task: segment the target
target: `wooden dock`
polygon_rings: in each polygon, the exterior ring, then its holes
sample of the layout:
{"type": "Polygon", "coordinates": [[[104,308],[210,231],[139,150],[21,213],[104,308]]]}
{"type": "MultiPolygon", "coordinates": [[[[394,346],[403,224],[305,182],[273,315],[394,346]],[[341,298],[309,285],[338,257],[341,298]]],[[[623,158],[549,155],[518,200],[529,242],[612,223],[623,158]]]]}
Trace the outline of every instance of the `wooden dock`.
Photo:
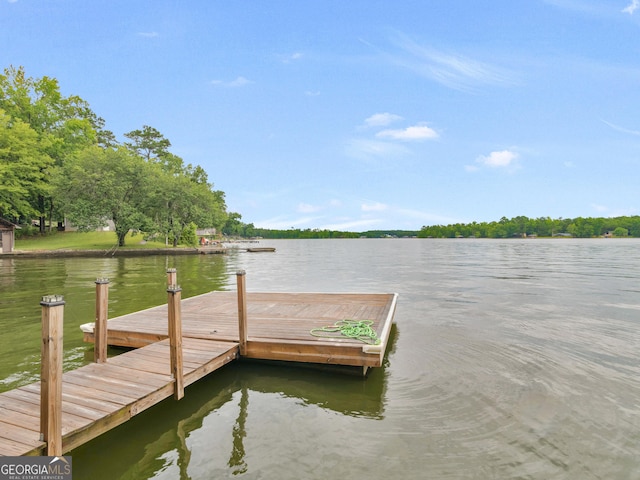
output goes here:
{"type": "MultiPolygon", "coordinates": [[[[213,292],[172,302],[171,289],[168,304],[107,320],[106,332],[97,334],[107,300],[96,300],[98,328],[93,323],[82,326],[85,341],[97,343],[106,352],[106,344],[135,348],[116,356],[100,360],[96,349],[96,363],[62,374],[57,400],[45,401],[45,394],[56,394],[53,382],[58,382],[55,372],[45,379],[46,370],[52,370],[43,349],[43,381],[0,394],[0,455],[61,455],[125,422],[135,415],[171,396],[180,400],[185,387],[237,358],[243,358],[344,366],[357,369],[364,374],[368,368],[381,366],[389,337],[397,300],[397,294],[263,293],[244,293],[243,272],[239,274],[238,292],[213,292]],[[331,338],[318,337],[313,331],[346,319],[369,321],[378,338],[377,345],[338,335],[331,338]],[[60,432],[56,453],[51,453],[51,442],[46,442],[49,421],[44,423],[48,403],[59,404],[58,420],[50,420],[60,432]],[[170,329],[178,319],[178,338],[170,329]]],[[[98,298],[106,282],[96,281],[98,298]]]]}
{"type": "MultiPolygon", "coordinates": [[[[67,452],[125,422],[137,414],[174,394],[174,382],[169,372],[169,344],[166,340],[110,358],[107,363],[94,363],[63,374],[62,379],[62,452],[67,452]]],[[[0,455],[46,455],[46,443],[40,439],[40,381],[0,394],[0,455]]],[[[237,357],[238,345],[228,342],[221,342],[184,338],[183,343],[185,385],[189,385],[237,357]]]]}
{"type": "MultiPolygon", "coordinates": [[[[365,294],[361,293],[341,294],[319,293],[246,293],[247,307],[247,349],[243,357],[257,359],[340,365],[359,367],[381,367],[395,308],[396,294],[365,294]],[[346,338],[322,338],[311,335],[311,329],[331,325],[342,319],[370,320],[374,322],[372,326],[380,339],[380,345],[370,345],[358,340],[346,338]]],[[[184,337],[233,342],[239,342],[237,293],[217,291],[182,300],[182,332],[184,337]]],[[[165,305],[108,320],[108,344],[113,346],[140,347],[168,338],[165,305]]],[[[88,342],[94,342],[93,323],[84,326],[84,339],[88,342]]]]}

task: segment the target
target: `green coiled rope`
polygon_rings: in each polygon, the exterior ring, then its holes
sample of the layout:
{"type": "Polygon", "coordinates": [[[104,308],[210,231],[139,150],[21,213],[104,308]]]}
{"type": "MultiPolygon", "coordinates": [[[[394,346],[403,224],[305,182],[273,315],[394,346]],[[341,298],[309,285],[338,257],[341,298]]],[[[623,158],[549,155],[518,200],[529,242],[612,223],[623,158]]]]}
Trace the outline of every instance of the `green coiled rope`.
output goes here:
{"type": "Polygon", "coordinates": [[[338,338],[342,336],[361,341],[368,344],[375,345],[379,344],[380,340],[372,326],[374,322],[371,320],[354,320],[347,319],[336,321],[333,325],[310,329],[310,335],[323,338],[338,338]]]}

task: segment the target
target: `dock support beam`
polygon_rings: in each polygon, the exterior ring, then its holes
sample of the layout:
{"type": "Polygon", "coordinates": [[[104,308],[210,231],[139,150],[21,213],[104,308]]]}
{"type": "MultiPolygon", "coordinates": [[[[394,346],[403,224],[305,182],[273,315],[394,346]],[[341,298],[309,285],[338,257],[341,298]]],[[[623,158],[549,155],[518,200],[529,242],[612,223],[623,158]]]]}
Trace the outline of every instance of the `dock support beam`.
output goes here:
{"type": "Polygon", "coordinates": [[[170,344],[170,354],[171,374],[175,383],[174,399],[179,400],[184,397],[183,357],[182,346],[182,332],[181,309],[181,288],[176,285],[172,285],[167,289],[168,295],[168,328],[170,344]]]}
{"type": "Polygon", "coordinates": [[[107,353],[108,335],[107,330],[108,308],[108,298],[109,280],[105,278],[98,278],[96,281],[96,314],[94,330],[94,361],[97,363],[105,363],[107,360],[107,353]]]}
{"type": "Polygon", "coordinates": [[[247,318],[246,295],[246,290],[245,279],[246,273],[243,269],[237,272],[237,290],[239,330],[239,350],[241,356],[245,356],[247,351],[247,318]]]}
{"type": "Polygon", "coordinates": [[[43,296],[40,303],[42,307],[41,387],[40,410],[40,420],[41,440],[47,443],[46,450],[48,456],[62,456],[62,387],[63,353],[63,336],[64,298],[60,295],[43,296]]]}

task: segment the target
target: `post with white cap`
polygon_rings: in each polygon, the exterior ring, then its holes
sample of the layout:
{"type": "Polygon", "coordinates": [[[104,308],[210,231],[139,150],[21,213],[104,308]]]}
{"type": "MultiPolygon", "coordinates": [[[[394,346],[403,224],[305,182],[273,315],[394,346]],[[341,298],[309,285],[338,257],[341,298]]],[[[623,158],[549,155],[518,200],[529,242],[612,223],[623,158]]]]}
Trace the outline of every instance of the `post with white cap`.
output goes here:
{"type": "Polygon", "coordinates": [[[62,388],[63,354],[63,333],[64,299],[62,295],[43,296],[40,303],[42,307],[41,387],[40,410],[40,422],[41,440],[46,442],[46,451],[48,456],[62,456],[62,388]]]}

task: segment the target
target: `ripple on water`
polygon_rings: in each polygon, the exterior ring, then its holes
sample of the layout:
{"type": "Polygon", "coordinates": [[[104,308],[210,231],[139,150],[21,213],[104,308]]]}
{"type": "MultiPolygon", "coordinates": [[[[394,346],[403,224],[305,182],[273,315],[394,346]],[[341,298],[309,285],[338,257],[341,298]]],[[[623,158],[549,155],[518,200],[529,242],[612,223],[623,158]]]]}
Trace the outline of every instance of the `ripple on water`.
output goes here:
{"type": "MultiPolygon", "coordinates": [[[[576,348],[560,348],[552,342],[530,341],[527,333],[521,336],[503,336],[504,332],[484,332],[463,326],[454,328],[440,324],[429,329],[429,350],[425,349],[423,369],[413,369],[414,374],[391,379],[388,411],[402,427],[394,431],[401,437],[412,437],[409,449],[429,458],[427,470],[440,476],[447,471],[459,473],[475,469],[480,478],[502,478],[517,469],[521,478],[598,478],[592,466],[574,460],[596,455],[601,457],[600,471],[623,472],[633,464],[638,437],[638,397],[640,384],[629,385],[627,374],[613,375],[610,366],[576,352],[576,348]],[[611,439],[604,442],[612,451],[595,448],[594,438],[611,439]],[[418,432],[429,432],[422,437],[418,432]]],[[[604,349],[617,347],[615,343],[604,349]]]]}

